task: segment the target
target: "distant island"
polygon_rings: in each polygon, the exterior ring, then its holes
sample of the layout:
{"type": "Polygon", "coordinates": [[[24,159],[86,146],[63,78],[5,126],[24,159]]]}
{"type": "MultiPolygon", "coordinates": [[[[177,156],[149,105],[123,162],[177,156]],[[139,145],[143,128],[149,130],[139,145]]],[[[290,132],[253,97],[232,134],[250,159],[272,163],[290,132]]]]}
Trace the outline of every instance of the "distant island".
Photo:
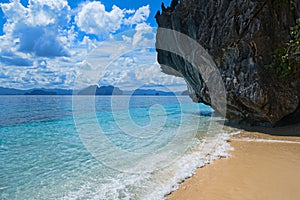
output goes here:
{"type": "Polygon", "coordinates": [[[149,96],[174,96],[176,95],[172,92],[168,92],[160,91],[153,89],[146,89],[148,90],[142,89],[139,89],[135,90],[132,94],[132,95],[137,96],[146,96],[144,95],[149,96]]]}
{"type": "Polygon", "coordinates": [[[104,96],[119,95],[123,95],[144,96],[167,96],[186,95],[186,91],[180,92],[182,91],[176,92],[170,92],[162,91],[154,89],[137,89],[133,91],[125,90],[121,90],[120,88],[113,86],[102,86],[92,85],[87,87],[80,90],[76,90],[60,89],[53,89],[37,88],[25,90],[21,90],[12,88],[8,88],[0,87],[0,95],[74,95],[72,94],[79,95],[100,95],[104,96]]]}
{"type": "Polygon", "coordinates": [[[53,89],[37,88],[25,90],[16,89],[12,88],[8,88],[0,87],[0,95],[71,95],[73,94],[73,90],[61,89],[53,89]]]}
{"type": "Polygon", "coordinates": [[[57,93],[55,92],[51,92],[38,89],[39,90],[34,90],[30,92],[27,92],[23,95],[57,95],[57,93]]]}
{"type": "Polygon", "coordinates": [[[99,87],[96,85],[92,85],[94,86],[90,86],[81,90],[76,93],[78,95],[123,95],[123,91],[117,87],[111,86],[103,86],[99,87]]]}

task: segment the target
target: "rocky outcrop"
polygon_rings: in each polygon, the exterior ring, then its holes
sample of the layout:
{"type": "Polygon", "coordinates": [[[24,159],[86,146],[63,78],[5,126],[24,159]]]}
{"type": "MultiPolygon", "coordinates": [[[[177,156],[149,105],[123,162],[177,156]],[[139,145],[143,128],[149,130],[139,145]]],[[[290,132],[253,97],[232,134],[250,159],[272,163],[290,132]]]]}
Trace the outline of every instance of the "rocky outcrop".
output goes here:
{"type": "MultiPolygon", "coordinates": [[[[278,76],[272,68],[268,67],[273,61],[274,50],[289,40],[289,33],[290,27],[295,25],[295,20],[300,17],[300,1],[296,0],[290,5],[290,1],[274,0],[181,0],[180,2],[173,0],[171,6],[165,7],[162,3],[162,12],[156,13],[156,19],[159,27],[175,30],[187,35],[195,40],[206,49],[213,59],[222,78],[226,90],[227,106],[226,117],[231,120],[254,125],[268,124],[273,126],[293,122],[298,122],[300,118],[300,85],[299,72],[287,77],[278,76]]],[[[191,98],[196,102],[200,102],[211,105],[210,92],[200,72],[185,59],[173,53],[157,48],[158,56],[158,61],[161,65],[162,71],[168,74],[184,77],[187,83],[191,98]]],[[[157,46],[164,36],[157,33],[157,46]]]]}

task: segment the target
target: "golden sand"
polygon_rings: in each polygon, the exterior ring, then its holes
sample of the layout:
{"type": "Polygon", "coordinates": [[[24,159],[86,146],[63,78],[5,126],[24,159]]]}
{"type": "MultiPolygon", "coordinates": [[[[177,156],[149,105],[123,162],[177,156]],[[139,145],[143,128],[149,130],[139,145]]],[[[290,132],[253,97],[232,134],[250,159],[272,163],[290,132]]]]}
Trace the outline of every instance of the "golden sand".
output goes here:
{"type": "Polygon", "coordinates": [[[261,200],[300,200],[300,138],[287,136],[289,134],[280,134],[273,133],[273,135],[264,134],[257,132],[245,132],[233,138],[229,143],[236,149],[230,152],[232,156],[227,159],[222,159],[215,162],[202,168],[198,169],[195,175],[181,184],[178,190],[166,197],[169,200],[261,200]]]}

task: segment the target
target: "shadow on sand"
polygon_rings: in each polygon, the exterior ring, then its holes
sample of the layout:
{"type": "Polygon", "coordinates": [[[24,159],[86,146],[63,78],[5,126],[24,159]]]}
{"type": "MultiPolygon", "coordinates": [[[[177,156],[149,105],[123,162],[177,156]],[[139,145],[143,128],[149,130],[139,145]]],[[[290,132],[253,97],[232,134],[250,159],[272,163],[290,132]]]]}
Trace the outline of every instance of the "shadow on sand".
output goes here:
{"type": "Polygon", "coordinates": [[[300,123],[296,124],[283,126],[277,127],[265,127],[253,126],[241,125],[228,122],[224,125],[231,127],[241,129],[251,133],[252,132],[258,132],[271,135],[274,136],[289,136],[300,137],[300,123]]]}

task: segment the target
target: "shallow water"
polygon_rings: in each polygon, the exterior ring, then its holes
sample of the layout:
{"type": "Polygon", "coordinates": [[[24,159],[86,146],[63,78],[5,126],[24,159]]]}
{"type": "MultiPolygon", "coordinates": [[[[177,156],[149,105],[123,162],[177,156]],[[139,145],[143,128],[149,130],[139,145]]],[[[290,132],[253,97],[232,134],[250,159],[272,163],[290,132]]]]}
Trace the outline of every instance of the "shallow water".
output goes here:
{"type": "Polygon", "coordinates": [[[216,128],[213,139],[208,139],[207,131],[210,127],[210,122],[218,119],[210,115],[211,109],[205,105],[192,103],[188,97],[108,97],[99,96],[91,98],[95,105],[89,106],[90,97],[79,97],[75,100],[70,96],[0,96],[0,103],[0,164],[0,199],[161,199],[169,192],[175,189],[177,182],[191,175],[195,168],[201,166],[226,153],[227,146],[225,137],[221,135],[222,131],[216,128]]]}

